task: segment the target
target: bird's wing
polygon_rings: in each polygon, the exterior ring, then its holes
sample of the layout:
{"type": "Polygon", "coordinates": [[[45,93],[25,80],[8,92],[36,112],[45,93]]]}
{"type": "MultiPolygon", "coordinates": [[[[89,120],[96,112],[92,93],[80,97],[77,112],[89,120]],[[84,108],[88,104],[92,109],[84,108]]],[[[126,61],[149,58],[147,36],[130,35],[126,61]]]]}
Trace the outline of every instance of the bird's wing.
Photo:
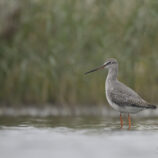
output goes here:
{"type": "Polygon", "coordinates": [[[114,103],[119,105],[120,106],[130,106],[144,108],[149,105],[148,104],[148,103],[141,98],[138,94],[128,87],[121,83],[117,83],[119,84],[115,86],[117,87],[113,89],[110,93],[110,97],[111,99],[114,103]]]}

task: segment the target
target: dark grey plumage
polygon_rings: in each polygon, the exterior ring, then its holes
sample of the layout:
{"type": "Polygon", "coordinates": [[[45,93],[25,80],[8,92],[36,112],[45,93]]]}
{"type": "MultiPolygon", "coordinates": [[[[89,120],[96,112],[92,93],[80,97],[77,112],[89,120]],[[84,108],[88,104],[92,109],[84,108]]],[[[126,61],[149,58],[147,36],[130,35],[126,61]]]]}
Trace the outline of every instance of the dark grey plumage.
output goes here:
{"type": "Polygon", "coordinates": [[[156,105],[152,105],[144,100],[134,91],[130,88],[128,87],[124,84],[117,80],[118,66],[118,64],[116,60],[114,59],[109,59],[108,62],[110,61],[111,63],[108,67],[108,75],[106,81],[106,93],[107,99],[110,105],[116,110],[122,112],[135,113],[140,111],[144,109],[156,109],[156,105]]]}
{"type": "Polygon", "coordinates": [[[122,113],[122,112],[131,113],[135,113],[140,111],[144,109],[156,109],[156,106],[149,103],[142,99],[135,91],[128,87],[124,84],[117,80],[118,68],[118,63],[116,59],[110,58],[112,59],[109,59],[101,66],[85,73],[86,74],[96,71],[100,69],[107,68],[108,70],[108,74],[106,80],[105,88],[106,94],[107,99],[110,105],[116,110],[122,113]]]}
{"type": "Polygon", "coordinates": [[[118,105],[123,108],[126,106],[130,106],[140,108],[140,110],[142,110],[146,108],[147,109],[154,109],[157,107],[154,105],[152,105],[141,98],[138,94],[128,87],[122,83],[118,81],[116,81],[113,86],[113,90],[109,91],[109,96],[112,102],[118,105]]]}
{"type": "Polygon", "coordinates": [[[108,74],[106,80],[105,89],[106,93],[106,97],[108,101],[109,104],[116,110],[120,112],[120,119],[121,129],[123,126],[123,121],[121,113],[128,113],[128,117],[129,129],[131,128],[131,124],[130,113],[135,113],[140,111],[144,109],[156,109],[156,106],[149,103],[140,97],[135,91],[128,87],[124,84],[117,80],[118,68],[118,63],[116,59],[108,59],[103,65],[99,67],[85,73],[86,74],[96,71],[100,69],[107,68],[108,70],[108,74]]]}

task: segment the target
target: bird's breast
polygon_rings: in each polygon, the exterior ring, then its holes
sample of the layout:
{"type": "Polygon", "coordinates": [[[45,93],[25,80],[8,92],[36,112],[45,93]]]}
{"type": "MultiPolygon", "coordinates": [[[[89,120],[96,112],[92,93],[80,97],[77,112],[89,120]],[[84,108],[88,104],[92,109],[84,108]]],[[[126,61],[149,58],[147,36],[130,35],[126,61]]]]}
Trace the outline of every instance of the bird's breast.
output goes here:
{"type": "Polygon", "coordinates": [[[116,104],[112,102],[111,95],[110,95],[113,89],[113,88],[111,84],[108,80],[106,80],[105,87],[105,91],[106,97],[108,102],[112,108],[118,111],[120,111],[119,106],[116,104]]]}

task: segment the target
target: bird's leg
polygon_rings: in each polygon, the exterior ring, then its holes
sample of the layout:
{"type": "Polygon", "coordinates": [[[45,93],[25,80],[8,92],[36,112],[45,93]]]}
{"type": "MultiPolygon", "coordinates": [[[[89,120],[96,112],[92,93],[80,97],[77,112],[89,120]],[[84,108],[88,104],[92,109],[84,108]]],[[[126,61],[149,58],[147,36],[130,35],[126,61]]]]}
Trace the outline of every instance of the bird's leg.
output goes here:
{"type": "Polygon", "coordinates": [[[131,126],[131,119],[129,113],[128,114],[128,120],[129,126],[128,130],[130,130],[131,126]]]}
{"type": "Polygon", "coordinates": [[[121,130],[123,126],[123,122],[121,112],[120,115],[120,120],[121,130]]]}

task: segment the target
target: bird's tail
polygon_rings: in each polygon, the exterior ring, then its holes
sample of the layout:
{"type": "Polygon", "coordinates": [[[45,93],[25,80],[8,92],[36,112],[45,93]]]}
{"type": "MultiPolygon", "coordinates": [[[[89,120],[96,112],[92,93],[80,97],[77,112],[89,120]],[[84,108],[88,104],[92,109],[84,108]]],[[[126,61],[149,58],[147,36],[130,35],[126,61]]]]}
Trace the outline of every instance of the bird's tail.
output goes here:
{"type": "Polygon", "coordinates": [[[145,107],[148,109],[156,109],[158,107],[156,105],[148,104],[149,105],[145,107]]]}

